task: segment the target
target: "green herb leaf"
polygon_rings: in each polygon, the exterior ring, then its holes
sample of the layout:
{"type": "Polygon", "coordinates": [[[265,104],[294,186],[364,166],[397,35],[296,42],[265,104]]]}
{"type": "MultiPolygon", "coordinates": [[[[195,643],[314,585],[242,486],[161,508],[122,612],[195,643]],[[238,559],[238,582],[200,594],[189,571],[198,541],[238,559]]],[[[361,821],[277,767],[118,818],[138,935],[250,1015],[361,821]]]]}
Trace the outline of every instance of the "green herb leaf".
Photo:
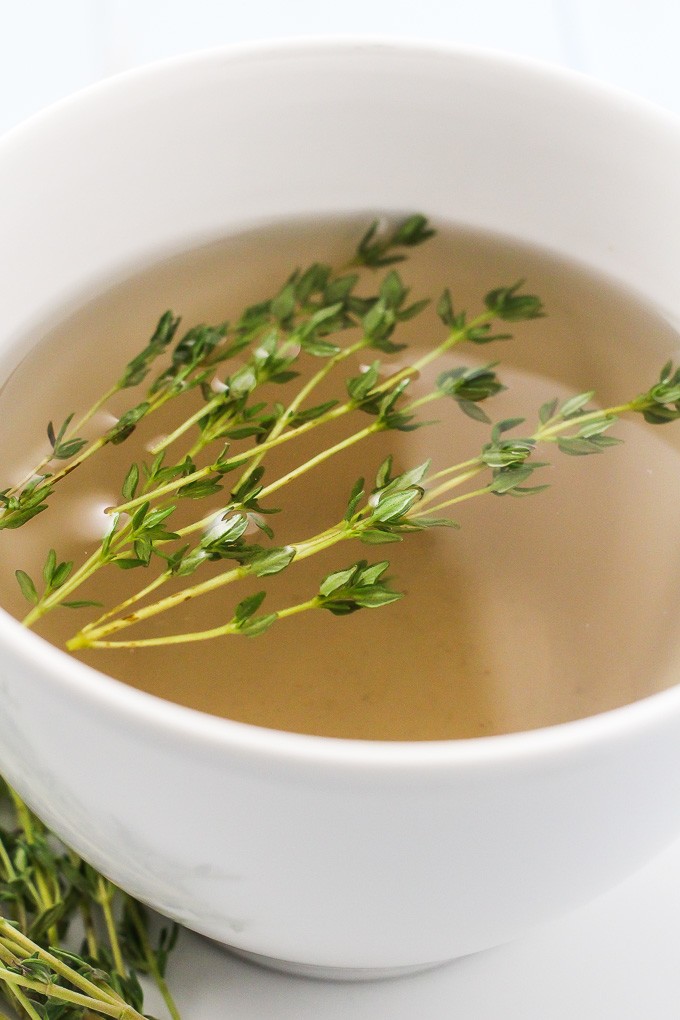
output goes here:
{"type": "Polygon", "coordinates": [[[541,406],[538,416],[541,424],[545,424],[554,417],[557,411],[558,401],[555,397],[555,399],[548,401],[541,406]]]}
{"type": "Polygon", "coordinates": [[[503,321],[513,322],[537,318],[544,315],[542,304],[539,298],[534,295],[518,293],[525,281],[521,280],[510,287],[502,287],[488,292],[484,299],[486,307],[503,321]]]}
{"type": "Polygon", "coordinates": [[[27,573],[20,569],[15,570],[15,576],[22,593],[27,601],[33,605],[37,605],[39,601],[39,596],[34,583],[27,573]]]}
{"type": "Polygon", "coordinates": [[[278,573],[285,569],[291,562],[295,556],[296,551],[292,546],[287,546],[264,551],[258,554],[250,561],[249,568],[250,572],[259,577],[271,575],[278,573]]]}
{"type": "Polygon", "coordinates": [[[559,412],[561,418],[565,420],[577,416],[583,409],[594,397],[594,391],[589,391],[574,396],[565,401],[561,406],[559,412]]]}
{"type": "Polygon", "coordinates": [[[124,501],[131,501],[135,497],[140,476],[137,464],[133,463],[130,467],[124,481],[121,491],[124,501]]]}
{"type": "Polygon", "coordinates": [[[235,623],[240,626],[247,621],[256,613],[266,596],[266,591],[261,591],[253,595],[244,598],[236,607],[233,618],[235,623]]]}
{"type": "Polygon", "coordinates": [[[371,566],[363,559],[349,568],[327,575],[320,585],[317,601],[318,606],[325,609],[338,616],[348,615],[362,608],[377,608],[393,603],[402,597],[402,593],[396,592],[391,589],[387,580],[383,579],[383,575],[389,564],[386,560],[371,566]]]}

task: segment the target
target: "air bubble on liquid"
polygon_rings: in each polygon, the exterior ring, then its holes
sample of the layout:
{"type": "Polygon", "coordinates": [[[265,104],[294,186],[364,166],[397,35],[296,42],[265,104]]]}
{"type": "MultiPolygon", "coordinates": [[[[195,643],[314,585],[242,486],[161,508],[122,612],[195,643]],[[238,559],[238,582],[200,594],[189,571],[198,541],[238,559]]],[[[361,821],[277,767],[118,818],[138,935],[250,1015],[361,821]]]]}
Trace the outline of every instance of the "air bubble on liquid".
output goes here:
{"type": "Polygon", "coordinates": [[[218,538],[227,530],[229,523],[229,517],[225,519],[223,511],[218,511],[210,520],[203,531],[203,535],[205,539],[213,540],[218,538]]]}
{"type": "Polygon", "coordinates": [[[91,495],[72,501],[69,515],[65,518],[72,522],[73,529],[81,539],[101,539],[109,531],[112,521],[111,515],[106,513],[106,509],[111,507],[116,501],[115,496],[99,494],[95,496],[91,495]]]}
{"type": "Polygon", "coordinates": [[[260,531],[260,529],[257,524],[252,515],[248,515],[248,522],[244,534],[246,536],[254,534],[260,531]]]}
{"type": "Polygon", "coordinates": [[[28,458],[24,463],[8,473],[7,482],[7,487],[23,487],[29,483],[37,481],[40,477],[39,475],[30,475],[29,473],[39,460],[41,455],[39,454],[32,458],[28,458]]]}
{"type": "Polygon", "coordinates": [[[148,452],[152,452],[166,441],[168,437],[168,433],[162,433],[154,436],[144,444],[144,449],[148,452]]]}
{"type": "Polygon", "coordinates": [[[105,409],[100,409],[90,420],[87,427],[87,432],[96,435],[101,435],[118,422],[118,417],[105,409]]]}
{"type": "MultiPolygon", "coordinates": [[[[391,357],[388,363],[386,362],[378,367],[378,379],[385,380],[397,373],[412,368],[412,357],[405,356],[403,357],[391,357]]],[[[358,373],[364,374],[374,367],[364,362],[358,366],[358,373]]],[[[420,372],[410,371],[412,382],[420,378],[420,372]]]]}
{"type": "Polygon", "coordinates": [[[11,466],[11,470],[7,472],[7,481],[2,484],[8,486],[24,486],[30,481],[34,481],[40,477],[40,473],[36,475],[31,473],[47,454],[50,451],[48,445],[40,446],[36,445],[29,450],[25,455],[20,464],[11,466]]]}
{"type": "Polygon", "coordinates": [[[297,358],[302,350],[302,345],[299,343],[292,340],[287,340],[283,347],[284,353],[292,358],[297,358]]]}
{"type": "MultiPolygon", "coordinates": [[[[11,486],[22,486],[41,477],[43,473],[54,472],[56,461],[50,461],[36,474],[31,474],[35,467],[43,462],[50,452],[48,442],[33,445],[30,449],[23,451],[23,458],[21,463],[12,467],[8,473],[7,484],[11,486]]],[[[116,416],[101,408],[82,429],[76,430],[78,434],[89,439],[103,434],[119,421],[116,416]]],[[[74,435],[74,426],[67,432],[67,438],[74,435]]]]}
{"type": "MultiPolygon", "coordinates": [[[[235,517],[241,517],[241,513],[231,513],[224,516],[224,511],[220,510],[210,520],[203,532],[204,539],[214,540],[218,538],[227,531],[232,522],[235,517]]],[[[246,518],[248,522],[244,534],[246,535],[251,534],[259,530],[255,522],[249,513],[246,518]]]]}

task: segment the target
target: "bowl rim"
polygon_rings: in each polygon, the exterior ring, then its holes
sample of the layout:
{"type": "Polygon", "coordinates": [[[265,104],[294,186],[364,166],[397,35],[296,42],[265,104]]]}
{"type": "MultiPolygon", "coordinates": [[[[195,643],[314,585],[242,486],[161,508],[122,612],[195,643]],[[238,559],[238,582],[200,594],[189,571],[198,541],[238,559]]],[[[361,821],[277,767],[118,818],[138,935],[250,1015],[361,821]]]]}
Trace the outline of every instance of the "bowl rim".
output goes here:
{"type": "MultiPolygon", "coordinates": [[[[72,657],[23,626],[0,607],[0,642],[46,683],[59,685],[91,708],[113,714],[153,735],[188,740],[196,747],[233,752],[267,760],[312,762],[329,767],[426,771],[458,767],[484,766],[501,762],[525,764],[607,746],[638,735],[680,713],[680,683],[623,706],[580,719],[526,731],[461,739],[426,741],[383,741],[317,736],[277,730],[218,717],[174,703],[136,689],[72,657]]],[[[539,78],[542,82],[587,94],[599,102],[624,107],[628,116],[655,120],[661,128],[680,133],[680,117],[644,99],[572,69],[508,51],[422,39],[384,38],[373,36],[306,36],[226,44],[172,56],[123,71],[80,89],[28,117],[0,137],[0,162],[13,146],[21,146],[57,118],[78,116],[79,108],[144,87],[146,81],[213,63],[288,60],[324,52],[351,55],[363,50],[372,58],[380,57],[463,59],[539,78]]]]}
{"type": "Polygon", "coordinates": [[[23,136],[40,129],[44,121],[51,122],[55,117],[68,116],[79,107],[130,87],[135,88],[146,79],[190,70],[194,67],[214,63],[251,63],[254,59],[275,60],[292,60],[325,52],[346,55],[363,51],[372,58],[391,57],[451,58],[464,59],[546,79],[554,86],[566,85],[570,88],[625,107],[629,115],[637,113],[680,130],[680,114],[614,84],[598,79],[583,71],[545,59],[495,47],[427,38],[368,34],[298,35],[218,44],[148,61],[111,74],[85,85],[39,109],[0,133],[0,160],[6,147],[23,142],[23,136]]]}

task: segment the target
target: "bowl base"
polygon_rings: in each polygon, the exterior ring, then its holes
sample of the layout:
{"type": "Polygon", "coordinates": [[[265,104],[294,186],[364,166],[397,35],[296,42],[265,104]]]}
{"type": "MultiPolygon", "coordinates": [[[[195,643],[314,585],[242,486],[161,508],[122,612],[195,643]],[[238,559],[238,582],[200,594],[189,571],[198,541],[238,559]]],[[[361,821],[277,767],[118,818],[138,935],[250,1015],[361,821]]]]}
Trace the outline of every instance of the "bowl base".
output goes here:
{"type": "Polygon", "coordinates": [[[301,977],[326,981],[357,982],[391,979],[436,968],[445,964],[448,960],[437,961],[428,963],[393,967],[339,967],[309,964],[270,957],[231,946],[224,946],[228,952],[246,961],[265,968],[301,977]]]}

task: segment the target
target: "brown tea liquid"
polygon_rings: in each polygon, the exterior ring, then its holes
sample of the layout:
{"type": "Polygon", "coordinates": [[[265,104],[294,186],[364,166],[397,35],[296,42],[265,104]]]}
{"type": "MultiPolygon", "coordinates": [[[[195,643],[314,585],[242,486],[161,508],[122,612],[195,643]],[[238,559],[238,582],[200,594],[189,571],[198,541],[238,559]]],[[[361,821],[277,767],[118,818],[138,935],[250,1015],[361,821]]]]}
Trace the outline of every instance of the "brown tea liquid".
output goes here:
{"type": "MultiPolygon", "coordinates": [[[[483,496],[455,508],[460,531],[433,529],[393,545],[374,547],[345,543],[272,577],[264,608],[271,610],[312,596],[324,574],[362,559],[390,559],[389,575],[406,597],[392,606],[339,618],[318,610],[281,622],[258,638],[234,637],[161,649],[89,651],[78,656],[95,668],[145,691],[208,713],[262,726],[329,736],[386,740],[426,740],[474,737],[544,726],[596,713],[640,698],[673,683],[680,602],[680,427],[655,428],[638,421],[619,423],[613,430],[626,444],[593,457],[567,457],[551,447],[539,455],[552,463],[533,478],[552,487],[531,498],[483,496]]],[[[45,426],[88,407],[143,345],[166,307],[182,314],[184,326],[235,318],[246,304],[271,296],[293,268],[317,260],[345,263],[366,224],[363,219],[290,224],[233,238],[158,264],[93,299],[54,328],[7,382],[0,396],[2,488],[19,478],[45,450],[45,426]]],[[[509,390],[484,405],[492,419],[523,415],[532,429],[539,406],[547,400],[594,388],[602,405],[622,401],[652,384],[662,364],[680,351],[679,335],[652,308],[603,279],[550,254],[493,236],[447,227],[399,268],[415,299],[450,287],[456,306],[476,315],[486,291],[521,279],[544,300],[548,317],[510,327],[515,339],[483,347],[463,346],[429,371],[430,380],[447,367],[503,360],[498,372],[509,390]]],[[[393,452],[397,471],[431,458],[435,468],[474,456],[489,436],[489,427],[465,417],[453,402],[440,401],[425,410],[441,424],[409,433],[386,433],[343,453],[270,499],[284,511],[270,519],[279,545],[307,537],[341,519],[352,484],[360,474],[370,482],[385,454],[393,452]]],[[[166,416],[153,416],[121,447],[108,447],[59,486],[48,511],[19,530],[0,533],[0,582],[4,607],[18,617],[27,611],[12,574],[18,565],[38,578],[48,549],[77,562],[92,551],[106,524],[102,509],[120,500],[120,485],[131,460],[151,459],[145,448],[170,429],[180,403],[166,416]]],[[[227,622],[242,596],[263,586],[262,582],[228,587],[123,633],[128,637],[197,630],[227,622]]],[[[360,413],[351,420],[314,430],[267,456],[266,482],[368,422],[360,413]]],[[[113,604],[150,580],[149,572],[108,568],[77,595],[113,604]]],[[[55,610],[35,629],[60,646],[95,610],[55,610]]],[[[431,310],[405,326],[402,338],[423,349],[443,339],[443,326],[431,310]]],[[[268,390],[269,399],[289,400],[298,382],[268,390]]],[[[344,395],[344,375],[339,374],[323,395],[344,395]]],[[[180,511],[203,516],[208,506],[192,503],[180,511]]],[[[136,400],[128,394],[111,409],[116,415],[136,400]]],[[[383,359],[398,366],[404,354],[383,359]]]]}

